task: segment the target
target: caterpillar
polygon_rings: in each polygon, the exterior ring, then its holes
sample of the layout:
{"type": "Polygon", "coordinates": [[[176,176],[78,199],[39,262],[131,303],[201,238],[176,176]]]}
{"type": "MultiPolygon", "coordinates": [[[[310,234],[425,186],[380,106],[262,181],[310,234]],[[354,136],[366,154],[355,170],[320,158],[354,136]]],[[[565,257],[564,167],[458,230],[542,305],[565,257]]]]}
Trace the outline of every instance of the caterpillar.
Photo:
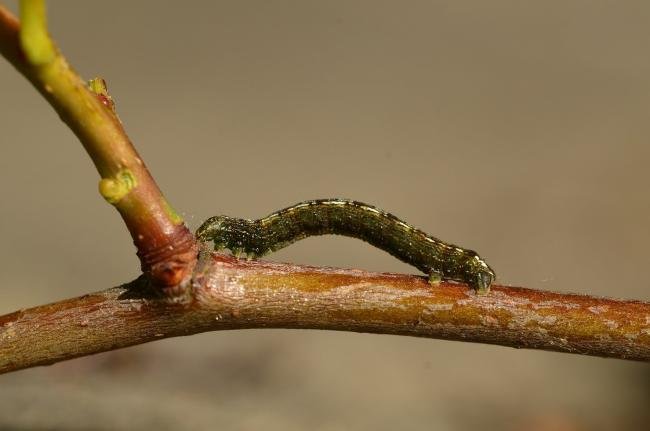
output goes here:
{"type": "Polygon", "coordinates": [[[357,238],[383,250],[427,274],[431,283],[436,283],[443,279],[467,283],[481,294],[487,293],[496,274],[476,252],[446,243],[407,224],[395,216],[370,205],[348,199],[321,199],[302,202],[284,209],[257,220],[240,219],[221,215],[209,218],[199,228],[196,233],[198,239],[204,242],[213,241],[215,250],[229,249],[236,257],[245,256],[250,259],[255,259],[285,247],[301,239],[311,236],[331,234],[357,238]]]}

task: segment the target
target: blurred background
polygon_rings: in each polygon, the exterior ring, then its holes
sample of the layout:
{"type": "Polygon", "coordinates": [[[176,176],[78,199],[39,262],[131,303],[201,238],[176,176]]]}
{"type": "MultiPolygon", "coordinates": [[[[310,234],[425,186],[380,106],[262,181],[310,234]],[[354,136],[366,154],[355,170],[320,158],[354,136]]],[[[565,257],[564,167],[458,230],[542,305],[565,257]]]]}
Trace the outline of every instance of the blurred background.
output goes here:
{"type": "MultiPolygon", "coordinates": [[[[193,228],[216,213],[254,219],[307,198],[349,197],[376,205],[443,239],[479,251],[496,270],[501,283],[542,289],[650,300],[648,281],[650,122],[650,2],[640,1],[572,0],[533,2],[495,0],[447,1],[313,0],[81,2],[49,1],[51,33],[82,77],[105,77],[126,129],[172,204],[193,228]]],[[[514,430],[576,430],[643,429],[650,423],[650,372],[647,364],[438,340],[319,331],[250,330],[212,333],[167,340],[54,365],[0,376],[0,429],[7,430],[258,430],[468,430],[476,428],[514,430]]],[[[0,61],[0,238],[0,314],[106,288],[134,279],[140,270],[132,242],[118,215],[97,193],[98,175],[80,144],[41,97],[4,61],[0,61]]],[[[270,257],[274,260],[411,273],[414,269],[359,241],[334,236],[305,240],[270,257]]],[[[16,0],[6,4],[17,12],[16,0]]]]}

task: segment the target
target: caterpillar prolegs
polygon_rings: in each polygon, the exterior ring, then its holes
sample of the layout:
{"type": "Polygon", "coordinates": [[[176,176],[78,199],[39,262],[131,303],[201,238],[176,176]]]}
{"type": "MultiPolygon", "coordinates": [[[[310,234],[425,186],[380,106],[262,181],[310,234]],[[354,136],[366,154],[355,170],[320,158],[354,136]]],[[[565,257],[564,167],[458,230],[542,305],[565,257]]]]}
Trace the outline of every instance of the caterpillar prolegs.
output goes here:
{"type": "Polygon", "coordinates": [[[339,199],[323,199],[302,202],[257,220],[242,219],[225,216],[215,216],[205,221],[197,231],[197,237],[203,241],[212,241],[216,250],[229,249],[235,255],[255,259],[287,246],[301,239],[311,236],[331,234],[353,237],[364,241],[389,253],[400,260],[417,268],[427,274],[432,283],[444,279],[467,283],[480,293],[487,293],[496,274],[476,252],[446,243],[407,224],[393,215],[370,205],[351,200],[339,199]]]}

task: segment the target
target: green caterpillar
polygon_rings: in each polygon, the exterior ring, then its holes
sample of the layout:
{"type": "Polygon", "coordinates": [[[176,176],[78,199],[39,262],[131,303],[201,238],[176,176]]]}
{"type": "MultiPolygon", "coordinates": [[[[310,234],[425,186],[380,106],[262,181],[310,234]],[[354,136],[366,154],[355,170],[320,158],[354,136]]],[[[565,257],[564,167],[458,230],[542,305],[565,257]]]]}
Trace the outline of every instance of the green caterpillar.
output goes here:
{"type": "Polygon", "coordinates": [[[476,252],[446,243],[407,224],[391,214],[369,205],[357,201],[341,199],[323,199],[303,202],[279,211],[257,220],[242,219],[225,216],[215,216],[205,221],[197,231],[197,237],[202,241],[213,241],[215,250],[228,249],[237,257],[244,256],[254,259],[285,247],[301,239],[311,236],[333,234],[357,238],[383,250],[426,273],[433,284],[443,279],[467,283],[482,294],[487,293],[496,274],[476,252]]]}

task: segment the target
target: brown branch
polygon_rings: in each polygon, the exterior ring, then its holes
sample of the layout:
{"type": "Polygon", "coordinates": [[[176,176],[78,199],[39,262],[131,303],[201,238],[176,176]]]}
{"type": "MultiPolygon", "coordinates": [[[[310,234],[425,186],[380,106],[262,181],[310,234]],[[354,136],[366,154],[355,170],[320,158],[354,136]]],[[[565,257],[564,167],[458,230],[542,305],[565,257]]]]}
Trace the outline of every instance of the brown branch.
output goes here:
{"type": "Polygon", "coordinates": [[[308,328],[404,335],[493,344],[644,361],[650,361],[650,303],[546,292],[514,287],[494,286],[490,295],[478,296],[466,285],[446,283],[432,287],[423,277],[326,268],[317,268],[265,262],[247,262],[217,253],[206,255],[199,264],[193,280],[193,301],[183,304],[173,303],[147,288],[147,282],[140,278],[128,285],[60,302],[24,310],[0,317],[0,372],[7,372],[165,338],[215,330],[253,328],[308,328]]]}
{"type": "Polygon", "coordinates": [[[195,269],[196,247],[193,236],[169,206],[124,131],[103,82],[95,79],[91,90],[69,66],[47,34],[43,0],[21,0],[25,27],[0,5],[0,52],[38,89],[80,139],[102,176],[100,193],[119,210],[134,239],[147,278],[142,277],[129,285],[0,317],[0,372],[7,372],[159,339],[213,330],[243,328],[309,328],[419,336],[646,361],[650,361],[650,303],[545,292],[493,285],[491,295],[478,296],[468,286],[446,283],[432,288],[422,277],[241,261],[219,254],[206,254],[195,269]],[[190,289],[179,304],[151,287],[151,282],[173,288],[182,280],[190,280],[190,289]]]}
{"type": "Polygon", "coordinates": [[[120,121],[106,101],[105,87],[99,95],[92,91],[70,66],[47,35],[43,2],[36,0],[22,0],[20,9],[30,18],[22,31],[19,21],[6,9],[0,5],[0,53],[40,92],[79,139],[93,161],[102,179],[99,186],[101,195],[118,210],[131,234],[138,251],[143,271],[158,284],[171,290],[178,290],[181,282],[189,279],[196,259],[197,248],[193,236],[165,199],[147,168],[129,139],[120,121]],[[26,38],[33,32],[32,39],[26,38]]]}

